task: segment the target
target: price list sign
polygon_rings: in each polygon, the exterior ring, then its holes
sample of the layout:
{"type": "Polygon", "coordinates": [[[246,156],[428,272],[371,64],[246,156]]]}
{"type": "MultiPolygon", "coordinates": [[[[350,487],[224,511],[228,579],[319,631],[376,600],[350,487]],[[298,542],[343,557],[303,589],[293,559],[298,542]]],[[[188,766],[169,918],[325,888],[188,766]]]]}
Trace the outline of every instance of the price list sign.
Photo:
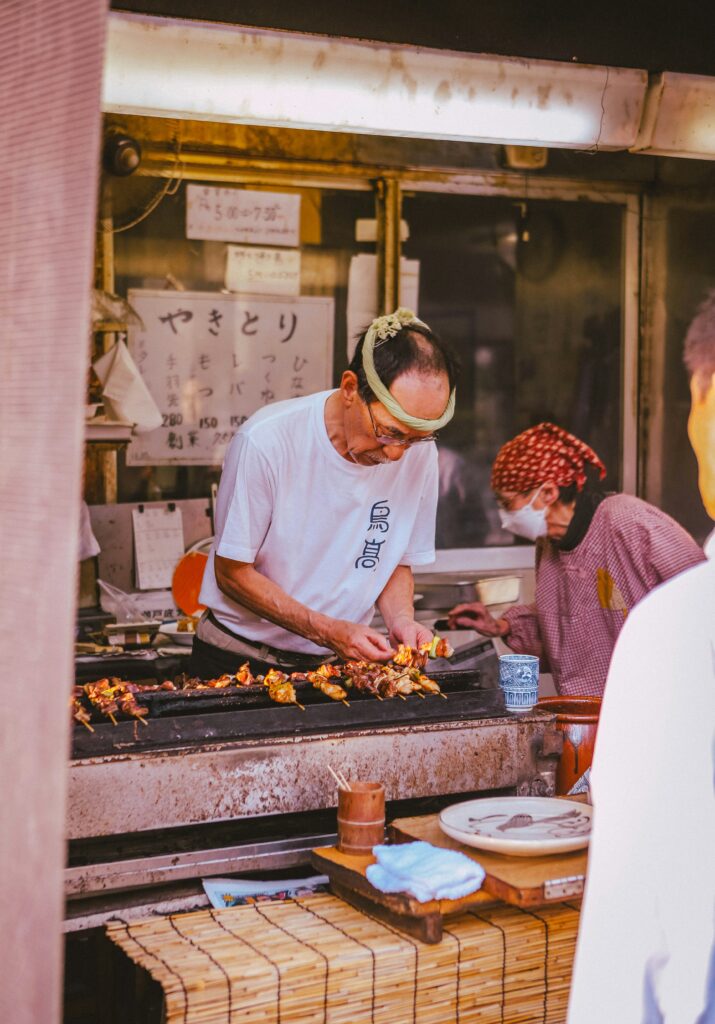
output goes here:
{"type": "Polygon", "coordinates": [[[132,439],[127,454],[127,465],[221,465],[226,447],[236,430],[255,411],[275,401],[313,393],[332,386],[334,303],[332,298],[305,296],[289,298],[271,297],[240,297],[219,293],[130,290],[128,300],[143,320],[143,326],[130,329],[129,349],[162,415],[161,427],[132,439]]]}
{"type": "Polygon", "coordinates": [[[300,211],[300,194],[279,193],[190,184],[186,188],[186,237],[190,239],[227,241],[263,245],[295,247],[299,245],[300,211]]]}

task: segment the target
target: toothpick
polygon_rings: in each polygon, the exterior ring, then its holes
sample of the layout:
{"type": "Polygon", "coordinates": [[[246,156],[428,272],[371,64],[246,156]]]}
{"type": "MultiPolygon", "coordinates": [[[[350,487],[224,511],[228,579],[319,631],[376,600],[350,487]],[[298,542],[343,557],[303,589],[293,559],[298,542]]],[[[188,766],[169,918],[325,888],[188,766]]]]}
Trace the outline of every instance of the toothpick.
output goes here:
{"type": "Polygon", "coordinates": [[[440,691],[438,694],[442,699],[446,700],[448,699],[446,695],[440,691]]]}
{"type": "Polygon", "coordinates": [[[90,732],[94,732],[93,728],[89,723],[82,719],[78,719],[90,732]]]}
{"type": "Polygon", "coordinates": [[[109,712],[108,715],[112,722],[115,726],[118,724],[116,719],[113,713],[109,712]]]}
{"type": "Polygon", "coordinates": [[[404,701],[406,700],[406,697],[402,694],[398,692],[396,695],[398,697],[404,701]]]}
{"type": "Polygon", "coordinates": [[[293,702],[301,711],[305,711],[305,707],[300,703],[297,700],[293,702]]]}
{"type": "Polygon", "coordinates": [[[412,692],[419,697],[419,698],[424,699],[424,694],[423,694],[418,690],[413,690],[412,692]]]}
{"type": "Polygon", "coordinates": [[[342,703],[347,707],[351,707],[350,706],[349,702],[345,699],[342,699],[341,702],[342,703]]]}

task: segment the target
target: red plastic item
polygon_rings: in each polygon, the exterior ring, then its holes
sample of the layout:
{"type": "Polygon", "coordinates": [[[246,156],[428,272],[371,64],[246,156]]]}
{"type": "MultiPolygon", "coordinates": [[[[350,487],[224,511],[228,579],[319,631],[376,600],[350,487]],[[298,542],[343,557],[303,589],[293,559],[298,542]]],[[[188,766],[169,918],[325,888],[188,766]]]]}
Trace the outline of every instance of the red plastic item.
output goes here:
{"type": "Polygon", "coordinates": [[[208,555],[200,551],[190,551],[183,556],[176,565],[172,580],[172,595],[176,605],[186,616],[195,616],[203,610],[205,606],[201,605],[198,600],[204,572],[208,559],[208,555]]]}

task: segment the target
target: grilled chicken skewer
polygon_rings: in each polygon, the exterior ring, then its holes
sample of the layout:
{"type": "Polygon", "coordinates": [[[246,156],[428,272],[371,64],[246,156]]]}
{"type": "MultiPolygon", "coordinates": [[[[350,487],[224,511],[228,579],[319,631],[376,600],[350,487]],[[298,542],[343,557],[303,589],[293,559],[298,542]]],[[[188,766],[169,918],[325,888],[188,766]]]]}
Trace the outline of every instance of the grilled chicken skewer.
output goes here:
{"type": "Polygon", "coordinates": [[[114,692],[109,679],[105,678],[92,683],[88,683],[84,685],[84,690],[90,701],[104,716],[109,718],[114,725],[118,725],[115,715],[119,710],[118,705],[114,697],[114,692]]]}
{"type": "Polygon", "coordinates": [[[290,703],[295,704],[300,710],[305,711],[305,707],[297,701],[295,689],[286,674],[274,669],[270,669],[263,679],[263,684],[268,688],[268,692],[270,699],[276,702],[285,704],[290,703]]]}
{"type": "MultiPolygon", "coordinates": [[[[304,678],[311,682],[314,688],[318,689],[331,699],[343,702],[348,708],[350,703],[346,700],[347,692],[343,687],[335,683],[329,681],[331,677],[339,677],[341,673],[337,667],[332,665],[325,664],[320,666],[316,671],[306,673],[304,678]]],[[[295,678],[295,676],[301,674],[295,674],[290,678],[295,678]]]]}
{"type": "Polygon", "coordinates": [[[249,686],[255,684],[255,678],[251,672],[248,660],[241,665],[241,666],[235,675],[235,681],[237,686],[249,686]]]}
{"type": "Polygon", "coordinates": [[[421,645],[419,649],[400,644],[392,662],[387,664],[362,661],[348,661],[344,665],[322,664],[314,672],[287,674],[273,667],[263,676],[253,677],[248,660],[233,674],[225,674],[210,680],[183,677],[177,686],[168,681],[160,684],[141,685],[114,678],[105,678],[76,688],[71,704],[74,719],[92,731],[90,716],[80,699],[86,696],[97,710],[116,725],[119,711],[144,723],[149,712],[136,701],[135,694],[163,690],[201,690],[237,688],[263,684],[266,688],[270,699],[281,704],[293,703],[302,710],[306,709],[298,701],[293,683],[306,680],[332,700],[340,701],[349,707],[347,686],[381,699],[397,697],[404,700],[413,693],[423,699],[426,693],[447,699],[436,682],[425,675],[422,671],[429,657],[450,657],[453,652],[448,642],[436,636],[432,641],[421,645]]]}
{"type": "Polygon", "coordinates": [[[95,732],[90,723],[90,714],[81,702],[78,696],[75,695],[70,698],[70,707],[72,711],[72,718],[86,727],[91,732],[95,732]]]}

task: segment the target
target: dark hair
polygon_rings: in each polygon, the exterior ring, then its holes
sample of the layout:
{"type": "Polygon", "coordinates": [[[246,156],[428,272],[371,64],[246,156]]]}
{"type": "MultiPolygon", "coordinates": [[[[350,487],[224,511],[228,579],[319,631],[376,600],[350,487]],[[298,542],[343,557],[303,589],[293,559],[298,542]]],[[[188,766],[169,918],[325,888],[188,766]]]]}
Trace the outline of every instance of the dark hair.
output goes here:
{"type": "Polygon", "coordinates": [[[575,481],[574,483],[559,487],[559,501],[564,504],[568,505],[575,501],[581,495],[603,493],[603,485],[597,468],[591,465],[585,465],[584,468],[586,479],[580,491],[575,481]]]}
{"type": "MultiPolygon", "coordinates": [[[[404,326],[394,337],[374,347],[373,356],[375,368],[383,384],[389,389],[395,380],[405,373],[414,372],[422,375],[443,373],[447,374],[450,391],[455,386],[459,361],[448,345],[426,326],[416,324],[404,326]]],[[[367,381],[362,362],[362,353],[366,330],[359,340],[348,369],[356,374],[358,381],[358,394],[368,404],[377,400],[367,381]]]]}
{"type": "Polygon", "coordinates": [[[707,390],[715,370],[715,289],[713,289],[699,307],[687,331],[684,346],[684,362],[690,375],[697,378],[707,390]]]}
{"type": "MultiPolygon", "coordinates": [[[[559,487],[559,501],[563,504],[567,505],[572,503],[580,493],[575,482],[565,486],[559,487]]],[[[582,489],[584,492],[590,489],[587,481],[582,489]]]]}

